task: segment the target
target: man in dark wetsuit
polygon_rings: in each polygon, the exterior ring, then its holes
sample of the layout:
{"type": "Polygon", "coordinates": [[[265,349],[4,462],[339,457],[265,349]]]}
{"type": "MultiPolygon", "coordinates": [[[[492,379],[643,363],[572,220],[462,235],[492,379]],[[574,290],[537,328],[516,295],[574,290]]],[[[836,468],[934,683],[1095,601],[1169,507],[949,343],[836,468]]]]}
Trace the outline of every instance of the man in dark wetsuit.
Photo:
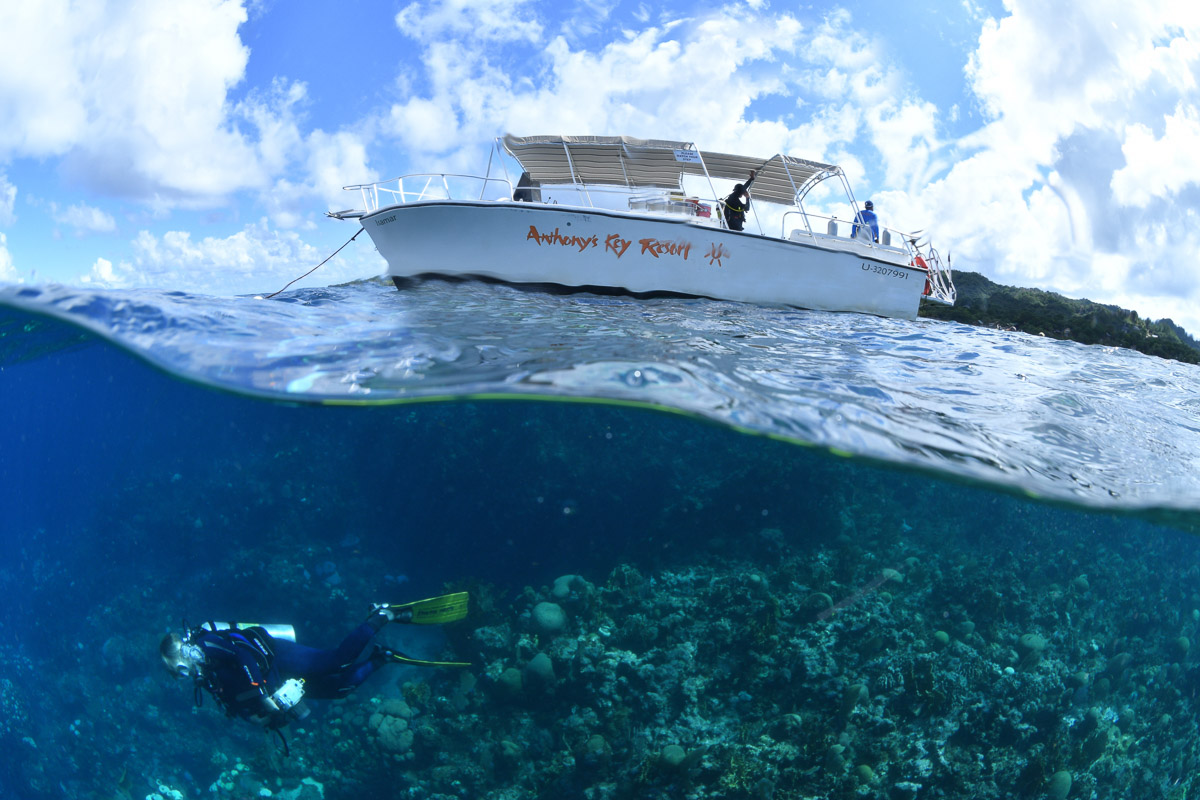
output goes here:
{"type": "Polygon", "coordinates": [[[355,661],[376,634],[390,621],[427,624],[452,621],[466,615],[466,593],[460,593],[415,603],[374,607],[369,617],[332,650],[316,649],[271,634],[262,626],[220,628],[220,624],[207,623],[182,635],[170,633],[161,642],[160,653],[167,668],[176,676],[194,678],[198,704],[201,688],[207,690],[227,714],[277,730],[308,715],[303,699],[337,699],[347,695],[375,671],[388,663],[403,663],[422,666],[467,666],[461,662],[436,662],[414,659],[398,652],[377,646],[366,659],[355,661]]]}
{"type": "Polygon", "coordinates": [[[733,191],[723,202],[724,216],[728,229],[742,232],[747,212],[750,206],[749,189],[756,176],[756,172],[752,170],[748,181],[744,184],[736,184],[733,191]]]}

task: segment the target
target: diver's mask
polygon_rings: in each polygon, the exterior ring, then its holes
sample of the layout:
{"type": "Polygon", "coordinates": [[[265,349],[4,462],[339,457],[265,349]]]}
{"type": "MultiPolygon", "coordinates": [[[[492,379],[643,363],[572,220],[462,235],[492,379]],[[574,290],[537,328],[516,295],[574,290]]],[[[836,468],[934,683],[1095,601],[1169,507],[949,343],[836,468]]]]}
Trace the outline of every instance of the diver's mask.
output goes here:
{"type": "Polygon", "coordinates": [[[180,658],[175,667],[176,674],[180,677],[198,677],[204,658],[203,652],[199,645],[185,641],[180,648],[180,658]]]}
{"type": "Polygon", "coordinates": [[[175,634],[168,634],[163,640],[160,646],[160,653],[166,667],[175,677],[198,677],[204,661],[204,655],[201,647],[192,641],[190,631],[185,638],[175,634]]]}

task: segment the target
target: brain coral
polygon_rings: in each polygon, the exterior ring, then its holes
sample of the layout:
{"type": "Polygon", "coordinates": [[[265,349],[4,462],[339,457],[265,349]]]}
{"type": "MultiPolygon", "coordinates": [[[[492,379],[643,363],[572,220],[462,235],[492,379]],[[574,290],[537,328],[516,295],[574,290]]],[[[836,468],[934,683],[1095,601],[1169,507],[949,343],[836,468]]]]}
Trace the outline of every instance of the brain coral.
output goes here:
{"type": "Polygon", "coordinates": [[[414,737],[412,730],[408,726],[408,721],[400,717],[384,716],[377,730],[378,742],[383,749],[391,753],[400,754],[408,752],[412,746],[414,737]]]}

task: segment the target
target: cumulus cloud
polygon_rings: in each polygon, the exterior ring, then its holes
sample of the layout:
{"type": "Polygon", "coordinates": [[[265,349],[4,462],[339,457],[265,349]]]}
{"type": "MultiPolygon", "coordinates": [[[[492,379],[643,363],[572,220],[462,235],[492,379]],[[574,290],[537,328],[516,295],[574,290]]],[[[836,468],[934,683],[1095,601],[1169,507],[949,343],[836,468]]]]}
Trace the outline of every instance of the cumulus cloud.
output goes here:
{"type": "Polygon", "coordinates": [[[114,268],[114,263],[100,256],[94,263],[90,273],[80,280],[85,283],[95,283],[108,288],[126,287],[135,283],[137,277],[132,273],[132,267],[128,264],[123,264],[120,269],[120,275],[114,268]]]}
{"type": "MultiPolygon", "coordinates": [[[[227,237],[207,237],[197,240],[188,231],[169,231],[159,236],[143,229],[133,241],[133,259],[116,263],[104,258],[98,258],[82,282],[109,288],[156,287],[175,288],[186,286],[191,290],[219,294],[242,294],[276,289],[321,262],[328,254],[306,243],[296,232],[273,230],[264,218],[227,237]]],[[[329,262],[321,271],[315,283],[328,284],[378,275],[382,270],[382,260],[364,251],[354,253],[343,251],[347,257],[329,262]]]]}
{"type": "Polygon", "coordinates": [[[533,0],[493,0],[484,4],[473,0],[442,0],[442,2],[410,3],[395,16],[396,28],[413,37],[421,39],[449,33],[478,40],[535,42],[542,34],[542,24],[532,17],[533,0]]]}
{"type": "MultiPolygon", "coordinates": [[[[238,34],[248,15],[238,0],[182,0],[170,3],[140,0],[123,3],[77,3],[66,0],[48,0],[44,3],[0,3],[0,119],[0,162],[22,157],[59,159],[59,172],[74,185],[96,195],[132,199],[165,214],[172,209],[217,206],[239,191],[266,192],[289,170],[303,169],[310,157],[308,136],[300,129],[308,93],[304,83],[279,79],[233,103],[230,92],[243,81],[250,53],[238,34]]],[[[322,195],[315,178],[293,186],[322,195]]],[[[4,213],[4,185],[0,183],[0,214],[4,213]]],[[[94,217],[84,227],[93,231],[100,218],[94,217]]]]}
{"type": "Polygon", "coordinates": [[[881,42],[862,33],[847,10],[834,10],[825,18],[799,50],[803,58],[792,57],[789,61],[798,71],[792,90],[803,104],[813,109],[810,119],[789,129],[783,146],[792,154],[836,161],[845,169],[852,183],[864,190],[874,183],[915,194],[947,164],[939,154],[945,145],[938,135],[939,109],[914,93],[904,72],[890,60],[881,42]],[[850,152],[869,142],[879,157],[866,164],[850,152]]]}
{"type": "Polygon", "coordinates": [[[1189,226],[1200,202],[1200,127],[1196,76],[1200,65],[1200,8],[1169,2],[1146,2],[1133,7],[1113,0],[1084,4],[1011,1],[1006,18],[985,21],[967,74],[987,121],[978,131],[953,144],[954,165],[923,191],[919,203],[937,221],[946,239],[956,244],[963,263],[1007,282],[1036,286],[1135,308],[1147,316],[1172,316],[1195,332],[1200,324],[1200,278],[1178,260],[1197,244],[1189,226]]]}
{"type": "Polygon", "coordinates": [[[0,282],[21,282],[16,270],[10,253],[7,248],[7,239],[5,233],[0,233],[0,282]]]}
{"type": "Polygon", "coordinates": [[[1122,149],[1126,165],[1112,174],[1111,184],[1115,199],[1123,205],[1145,208],[1155,197],[1170,197],[1178,194],[1184,186],[1200,184],[1200,115],[1195,106],[1181,103],[1173,114],[1165,118],[1164,131],[1161,137],[1156,137],[1150,127],[1140,122],[1132,123],[1125,129],[1122,149]]]}
{"type": "Polygon", "coordinates": [[[109,233],[116,230],[116,224],[114,218],[109,214],[101,209],[83,204],[72,205],[65,209],[60,211],[56,203],[50,203],[53,218],[57,222],[73,227],[78,235],[86,233],[109,233]]]}
{"type": "Polygon", "coordinates": [[[703,19],[668,21],[639,30],[630,30],[592,49],[560,35],[546,37],[539,26],[525,25],[520,42],[493,42],[481,47],[476,33],[465,33],[444,11],[454,6],[427,2],[423,24],[403,29],[421,41],[424,74],[406,81],[406,85],[423,87],[392,106],[382,126],[385,133],[397,137],[408,151],[440,158],[448,165],[466,166],[462,158],[478,156],[474,148],[500,131],[527,132],[535,131],[621,133],[702,141],[709,147],[779,147],[788,128],[773,121],[745,121],[742,115],[753,101],[788,90],[777,60],[799,49],[804,27],[792,16],[765,17],[753,14],[721,14],[703,19]],[[513,63],[529,65],[529,69],[512,70],[513,63]]]}
{"type": "Polygon", "coordinates": [[[16,219],[14,212],[15,203],[17,192],[17,187],[10,182],[5,174],[0,173],[0,225],[8,226],[13,224],[16,219]]]}
{"type": "Polygon", "coordinates": [[[527,43],[490,42],[485,46],[442,11],[456,6],[425,3],[421,25],[408,25],[404,31],[422,42],[425,75],[403,81],[405,86],[423,86],[392,106],[381,128],[398,139],[406,152],[451,167],[467,167],[479,157],[475,148],[499,131],[621,133],[697,141],[708,149],[760,153],[790,152],[814,159],[839,161],[856,183],[870,177],[914,192],[945,166],[937,133],[937,109],[913,94],[901,70],[890,64],[880,43],[860,33],[848,11],[834,11],[810,27],[792,15],[745,8],[629,29],[592,47],[566,36],[541,34],[532,55],[527,43]],[[867,165],[850,153],[863,141],[874,143],[881,155],[867,165]],[[535,79],[510,66],[519,53],[532,63],[535,79]]]}
{"type": "Polygon", "coordinates": [[[240,3],[214,0],[184,0],[169,5],[146,0],[115,4],[52,2],[42,4],[4,4],[0,24],[0,81],[0,111],[8,122],[0,133],[0,155],[63,156],[63,171],[89,188],[109,194],[137,196],[158,192],[181,202],[209,198],[250,185],[261,178],[252,142],[227,120],[227,91],[242,79],[248,54],[236,31],[246,17],[240,3]]]}
{"type": "Polygon", "coordinates": [[[306,166],[312,192],[324,200],[331,210],[344,207],[348,196],[343,187],[350,183],[369,183],[378,179],[377,173],[369,166],[366,143],[361,135],[348,131],[341,131],[331,134],[317,130],[309,138],[306,166]]]}
{"type": "Polygon", "coordinates": [[[363,206],[363,200],[359,193],[346,191],[343,187],[354,184],[366,184],[378,181],[379,175],[368,164],[367,136],[353,131],[340,131],[333,133],[317,130],[306,136],[305,147],[306,157],[300,171],[306,178],[299,180],[280,179],[261,197],[274,225],[285,228],[316,227],[312,220],[315,205],[322,202],[329,211],[363,206]]]}
{"type": "Polygon", "coordinates": [[[259,133],[255,148],[264,174],[276,174],[285,169],[304,147],[304,137],[300,129],[301,119],[308,97],[307,84],[297,81],[289,82],[276,77],[266,90],[253,92],[235,107],[235,116],[252,124],[259,133]]]}

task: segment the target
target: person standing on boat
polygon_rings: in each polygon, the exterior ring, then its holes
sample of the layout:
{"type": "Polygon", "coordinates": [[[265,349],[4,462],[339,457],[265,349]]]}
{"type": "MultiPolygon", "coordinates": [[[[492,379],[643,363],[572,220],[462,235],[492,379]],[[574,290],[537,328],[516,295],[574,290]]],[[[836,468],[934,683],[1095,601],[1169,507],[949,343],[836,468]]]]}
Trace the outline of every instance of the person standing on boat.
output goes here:
{"type": "Polygon", "coordinates": [[[853,225],[851,238],[858,239],[860,227],[864,232],[863,236],[867,235],[866,231],[869,230],[871,238],[874,242],[878,243],[879,239],[879,227],[876,215],[873,210],[873,201],[867,200],[865,204],[865,208],[856,215],[854,227],[853,225]]]}
{"type": "Polygon", "coordinates": [[[747,213],[750,206],[749,189],[756,176],[756,172],[752,170],[748,181],[744,184],[736,184],[732,193],[723,201],[724,215],[727,226],[730,230],[742,231],[747,213]]]}

